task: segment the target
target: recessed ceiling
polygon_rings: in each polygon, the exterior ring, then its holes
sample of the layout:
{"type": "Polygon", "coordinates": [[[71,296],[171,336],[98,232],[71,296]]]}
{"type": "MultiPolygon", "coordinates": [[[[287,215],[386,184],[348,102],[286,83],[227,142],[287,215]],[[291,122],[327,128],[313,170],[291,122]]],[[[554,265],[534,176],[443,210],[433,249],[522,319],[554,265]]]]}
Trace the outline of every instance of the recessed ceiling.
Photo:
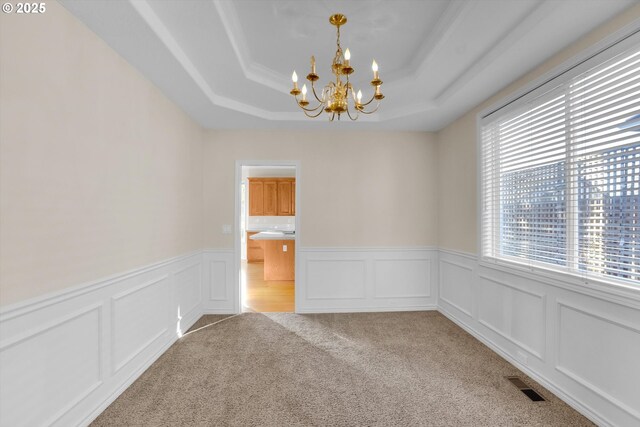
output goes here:
{"type": "Polygon", "coordinates": [[[438,130],[593,29],[634,4],[636,0],[394,0],[241,0],[135,0],[114,2],[110,0],[61,0],[62,4],[154,83],[171,99],[204,127],[214,129],[282,128],[297,129],[337,128],[401,130],[438,130]],[[341,46],[350,49],[355,73],[351,79],[355,87],[370,95],[371,61],[375,58],[379,65],[385,97],[378,112],[354,122],[328,122],[326,116],[313,120],[305,117],[289,94],[293,69],[303,78],[308,72],[310,56],[315,55],[321,84],[330,80],[329,65],[335,51],[335,28],[328,23],[328,16],[337,12],[345,14],[349,21],[341,30],[341,46]]]}

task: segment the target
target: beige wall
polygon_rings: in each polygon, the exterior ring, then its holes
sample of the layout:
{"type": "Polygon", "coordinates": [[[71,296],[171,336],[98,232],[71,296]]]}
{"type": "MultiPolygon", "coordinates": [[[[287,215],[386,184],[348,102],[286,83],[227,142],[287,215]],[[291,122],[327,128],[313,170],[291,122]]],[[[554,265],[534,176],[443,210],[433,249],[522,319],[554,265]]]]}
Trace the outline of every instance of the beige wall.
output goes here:
{"type": "Polygon", "coordinates": [[[56,2],[47,2],[47,12],[41,15],[23,16],[1,14],[0,26],[0,304],[5,305],[202,248],[202,131],[155,87],[56,2]]]}
{"type": "Polygon", "coordinates": [[[232,248],[233,236],[221,234],[221,224],[233,224],[235,160],[299,160],[301,165],[301,189],[302,247],[393,246],[438,246],[469,252],[476,252],[476,114],[640,15],[639,4],[514,83],[438,133],[366,132],[204,131],[161,94],[162,93],[56,2],[47,2],[47,13],[27,19],[1,14],[0,21],[0,305],[6,305],[205,247],[232,248]]]}
{"type": "Polygon", "coordinates": [[[221,224],[234,224],[234,185],[236,160],[299,160],[301,165],[301,235],[300,245],[306,247],[418,246],[435,245],[437,241],[436,220],[436,198],[437,156],[434,135],[429,133],[375,132],[212,131],[207,133],[204,149],[204,202],[205,246],[215,248],[233,248],[233,236],[221,234],[221,224]]]}
{"type": "Polygon", "coordinates": [[[636,5],[586,36],[484,102],[440,131],[437,136],[440,171],[438,178],[438,243],[441,248],[473,253],[477,253],[477,200],[477,154],[476,117],[479,112],[499,102],[537,78],[553,69],[610,34],[635,20],[640,18],[640,5],[636,5]]]}

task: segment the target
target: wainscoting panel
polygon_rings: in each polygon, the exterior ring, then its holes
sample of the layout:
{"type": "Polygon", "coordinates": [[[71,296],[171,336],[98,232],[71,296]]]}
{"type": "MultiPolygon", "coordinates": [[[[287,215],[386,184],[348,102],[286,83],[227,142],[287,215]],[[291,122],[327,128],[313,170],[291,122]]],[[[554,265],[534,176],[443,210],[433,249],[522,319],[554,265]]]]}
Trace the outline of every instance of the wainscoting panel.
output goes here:
{"type": "MultiPolygon", "coordinates": [[[[615,405],[625,410],[631,415],[640,420],[640,349],[640,323],[621,322],[612,316],[587,307],[580,307],[568,302],[558,301],[557,369],[577,382],[601,395],[615,405]]],[[[618,307],[606,311],[609,313],[629,310],[623,307],[618,307]]]]}
{"type": "Polygon", "coordinates": [[[308,300],[327,300],[362,299],[366,298],[366,259],[321,260],[307,260],[305,278],[308,300]]]}
{"type": "Polygon", "coordinates": [[[473,287],[473,272],[475,260],[465,257],[453,255],[446,252],[441,252],[439,258],[439,278],[438,283],[440,304],[444,303],[448,305],[450,309],[459,311],[461,315],[472,316],[473,287]]]}
{"type": "Polygon", "coordinates": [[[115,295],[111,298],[112,340],[112,355],[113,373],[117,373],[124,366],[157,340],[168,330],[167,314],[169,313],[169,286],[168,275],[164,275],[115,295]],[[145,313],[144,317],[139,315],[145,313]]]}
{"type": "Polygon", "coordinates": [[[235,313],[237,309],[236,300],[239,294],[234,277],[236,270],[234,266],[234,251],[223,249],[219,250],[213,249],[204,250],[203,257],[203,292],[202,305],[204,313],[219,314],[235,313]]]}
{"type": "Polygon", "coordinates": [[[86,426],[127,387],[188,328],[201,316],[202,252],[194,253],[150,265],[122,274],[0,309],[0,426],[86,426]],[[186,307],[187,312],[179,313],[186,307]]]}
{"type": "Polygon", "coordinates": [[[506,338],[530,353],[541,359],[543,358],[545,339],[545,297],[498,280],[485,276],[479,276],[478,285],[479,292],[478,299],[478,322],[506,338]]]}
{"type": "Polygon", "coordinates": [[[178,302],[179,314],[180,317],[188,316],[199,311],[200,305],[202,301],[202,265],[200,261],[180,269],[174,273],[174,278],[177,295],[175,300],[178,302]]]}
{"type": "Polygon", "coordinates": [[[474,255],[441,249],[439,256],[440,262],[440,289],[439,310],[477,338],[600,426],[640,426],[640,363],[640,310],[638,304],[640,292],[633,298],[621,301],[619,295],[596,291],[591,287],[568,281],[561,276],[543,275],[527,270],[501,265],[480,264],[474,255]]]}
{"type": "Polygon", "coordinates": [[[2,344],[0,348],[0,400],[2,404],[0,419],[3,426],[24,426],[50,425],[56,421],[78,402],[85,398],[101,384],[103,378],[101,364],[103,359],[101,338],[102,304],[94,304],[44,325],[33,329],[2,344]]]}
{"type": "Polygon", "coordinates": [[[374,268],[375,288],[375,298],[429,298],[431,292],[430,288],[431,282],[430,278],[431,260],[419,259],[376,259],[374,268]]]}
{"type": "Polygon", "coordinates": [[[296,276],[299,282],[296,286],[298,312],[346,312],[369,311],[423,310],[435,308],[437,293],[434,284],[437,279],[436,270],[437,251],[429,248],[299,248],[300,261],[296,264],[300,270],[296,276]]]}
{"type": "MultiPolygon", "coordinates": [[[[387,311],[437,309],[600,426],[640,426],[640,402],[637,398],[640,373],[640,293],[625,298],[574,283],[504,266],[481,265],[474,255],[427,248],[299,248],[296,304],[299,312],[387,311]]],[[[204,313],[233,313],[236,309],[234,250],[204,250],[143,267],[120,275],[0,309],[0,426],[86,426],[97,416],[204,313]]]]}

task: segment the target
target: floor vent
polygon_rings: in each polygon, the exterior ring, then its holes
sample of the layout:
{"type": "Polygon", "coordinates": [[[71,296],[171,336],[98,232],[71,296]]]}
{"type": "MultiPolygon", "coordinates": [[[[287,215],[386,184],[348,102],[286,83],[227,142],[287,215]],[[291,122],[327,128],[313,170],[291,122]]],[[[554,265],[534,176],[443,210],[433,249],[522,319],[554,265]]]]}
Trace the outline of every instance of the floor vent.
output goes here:
{"type": "Polygon", "coordinates": [[[516,376],[510,376],[505,378],[508,380],[528,397],[533,401],[537,402],[538,401],[546,401],[542,396],[529,386],[520,378],[516,376]]]}

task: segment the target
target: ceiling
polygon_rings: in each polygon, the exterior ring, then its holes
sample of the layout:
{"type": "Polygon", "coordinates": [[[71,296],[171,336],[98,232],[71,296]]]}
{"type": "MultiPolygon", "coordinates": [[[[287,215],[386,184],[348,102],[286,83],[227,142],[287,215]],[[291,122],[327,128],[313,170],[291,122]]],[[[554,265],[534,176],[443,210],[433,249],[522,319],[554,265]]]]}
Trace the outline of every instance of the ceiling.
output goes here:
{"type": "Polygon", "coordinates": [[[270,0],[91,0],[61,0],[62,4],[163,91],[172,100],[204,127],[215,129],[331,129],[438,130],[593,29],[634,4],[636,0],[270,0]],[[328,16],[337,12],[345,14],[349,21],[341,30],[341,46],[350,49],[355,72],[351,77],[354,86],[363,90],[365,99],[371,96],[371,62],[374,57],[379,66],[385,97],[377,114],[362,117],[356,122],[328,122],[326,114],[314,120],[305,117],[289,94],[292,70],[297,70],[301,82],[309,71],[310,56],[315,54],[320,83],[328,82],[330,62],[335,52],[335,28],[328,23],[328,16]]]}

